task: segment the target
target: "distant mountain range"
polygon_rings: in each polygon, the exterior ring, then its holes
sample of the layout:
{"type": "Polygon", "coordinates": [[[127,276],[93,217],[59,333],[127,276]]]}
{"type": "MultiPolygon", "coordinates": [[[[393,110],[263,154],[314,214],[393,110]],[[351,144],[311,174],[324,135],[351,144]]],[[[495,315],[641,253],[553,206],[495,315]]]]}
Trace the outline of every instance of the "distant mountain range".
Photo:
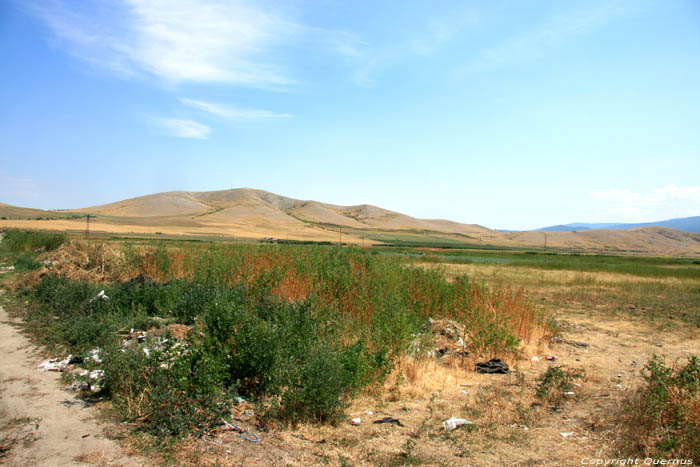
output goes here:
{"type": "Polygon", "coordinates": [[[693,216],[695,217],[677,218],[655,222],[641,223],[573,223],[562,225],[558,225],[541,228],[536,230],[546,232],[570,232],[587,230],[604,229],[626,230],[644,227],[665,227],[693,233],[700,233],[700,216],[693,216]]]}

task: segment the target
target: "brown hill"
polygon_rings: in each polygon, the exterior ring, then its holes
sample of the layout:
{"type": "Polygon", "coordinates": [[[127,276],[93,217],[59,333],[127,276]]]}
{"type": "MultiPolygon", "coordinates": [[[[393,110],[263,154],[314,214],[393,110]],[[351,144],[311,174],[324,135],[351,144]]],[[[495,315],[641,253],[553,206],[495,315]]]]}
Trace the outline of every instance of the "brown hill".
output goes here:
{"type": "Polygon", "coordinates": [[[399,213],[369,205],[341,206],[306,200],[299,200],[256,189],[243,188],[228,190],[204,192],[168,192],[134,198],[104,205],[80,209],[76,211],[108,216],[133,218],[146,217],[196,217],[197,223],[207,225],[239,224],[243,223],[262,226],[275,224],[300,227],[306,224],[315,224],[325,226],[340,226],[358,229],[409,230],[429,231],[445,233],[470,233],[489,232],[490,230],[477,225],[470,225],[441,220],[428,220],[418,219],[399,213]]]}
{"type": "Polygon", "coordinates": [[[175,191],[138,197],[103,205],[69,211],[46,211],[0,204],[0,226],[81,232],[86,229],[84,215],[88,213],[98,216],[90,224],[90,230],[123,234],[165,234],[195,236],[214,236],[254,238],[273,237],[285,239],[338,241],[341,229],[343,242],[364,244],[402,240],[427,242],[433,244],[461,242],[480,245],[493,245],[528,248],[543,248],[546,239],[548,248],[572,251],[683,256],[700,256],[700,235],[661,227],[648,227],[626,230],[601,229],[572,232],[547,232],[537,231],[502,233],[478,225],[435,219],[420,219],[371,205],[342,206],[308,200],[299,200],[256,189],[242,189],[202,192],[175,191]]]}

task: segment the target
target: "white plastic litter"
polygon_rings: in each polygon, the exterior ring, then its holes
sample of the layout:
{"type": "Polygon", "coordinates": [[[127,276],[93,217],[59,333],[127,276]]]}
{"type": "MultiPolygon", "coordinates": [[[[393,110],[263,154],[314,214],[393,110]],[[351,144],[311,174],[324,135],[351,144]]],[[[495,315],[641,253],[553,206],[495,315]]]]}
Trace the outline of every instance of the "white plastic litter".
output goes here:
{"type": "Polygon", "coordinates": [[[89,351],[89,358],[93,360],[94,362],[98,363],[102,363],[102,361],[100,357],[99,356],[100,352],[98,348],[96,348],[89,351]]]}
{"type": "Polygon", "coordinates": [[[524,425],[520,425],[515,423],[508,425],[509,427],[516,428],[520,428],[526,431],[529,429],[528,426],[524,425]]]}
{"type": "Polygon", "coordinates": [[[563,394],[569,396],[573,396],[576,394],[572,391],[566,391],[568,392],[564,392],[563,394]]]}
{"type": "MultiPolygon", "coordinates": [[[[104,371],[99,369],[91,371],[89,373],[88,370],[83,370],[79,373],[81,377],[82,376],[88,376],[90,380],[87,386],[88,386],[91,391],[96,392],[102,388],[101,381],[104,376],[104,371]]],[[[75,381],[69,388],[76,391],[83,389],[78,383],[77,387],[75,381]]]]}
{"type": "Polygon", "coordinates": [[[574,432],[561,432],[560,434],[564,439],[570,438],[574,436],[574,432]]]}
{"type": "Polygon", "coordinates": [[[44,361],[38,365],[38,368],[45,371],[66,371],[69,367],[69,363],[72,359],[72,355],[70,355],[62,360],[58,358],[50,359],[44,361]]]}
{"type": "Polygon", "coordinates": [[[373,415],[373,411],[369,410],[365,410],[364,413],[368,415],[373,415]]]}
{"type": "Polygon", "coordinates": [[[533,356],[531,359],[531,361],[536,361],[534,362],[540,361],[540,357],[538,356],[533,356]]]}
{"type": "Polygon", "coordinates": [[[451,418],[443,422],[443,426],[445,431],[451,431],[455,429],[459,426],[464,425],[472,424],[474,423],[466,419],[457,418],[452,416],[451,418]]]}
{"type": "Polygon", "coordinates": [[[361,419],[362,418],[359,417],[351,419],[350,423],[353,425],[359,425],[361,423],[361,419]]]}
{"type": "Polygon", "coordinates": [[[109,297],[106,295],[104,290],[101,290],[95,297],[90,300],[90,302],[94,302],[94,301],[102,299],[105,300],[109,300],[109,297]]]}
{"type": "Polygon", "coordinates": [[[460,392],[464,394],[468,394],[468,391],[466,390],[461,390],[460,392]]]}

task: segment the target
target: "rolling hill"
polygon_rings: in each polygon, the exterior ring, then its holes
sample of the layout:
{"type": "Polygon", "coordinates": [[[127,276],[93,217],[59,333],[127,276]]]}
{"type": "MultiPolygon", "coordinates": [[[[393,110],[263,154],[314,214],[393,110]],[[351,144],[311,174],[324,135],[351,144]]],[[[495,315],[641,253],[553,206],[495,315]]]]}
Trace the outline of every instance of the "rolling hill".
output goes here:
{"type": "Polygon", "coordinates": [[[299,200],[256,189],[244,188],[238,189],[204,192],[169,192],[145,196],[99,206],[79,209],[74,211],[106,216],[160,218],[172,217],[176,222],[180,218],[193,218],[200,224],[244,223],[263,226],[274,224],[300,227],[308,224],[332,227],[345,227],[357,229],[408,230],[471,234],[491,231],[483,226],[462,224],[443,220],[418,219],[399,213],[369,205],[342,206],[306,200],[299,200]]]}
{"type": "MultiPolygon", "coordinates": [[[[71,210],[47,211],[0,204],[0,228],[8,227],[85,232],[86,226],[85,216],[91,214],[90,231],[120,234],[261,239],[268,237],[293,240],[338,241],[366,245],[386,243],[467,246],[471,247],[490,246],[543,249],[545,240],[548,248],[564,251],[685,256],[700,256],[700,234],[665,227],[626,225],[624,229],[609,228],[619,224],[573,224],[552,227],[545,231],[510,232],[492,230],[476,224],[465,224],[441,219],[420,219],[372,205],[343,206],[310,200],[299,200],[256,189],[243,188],[229,190],[198,192],[175,191],[132,198],[107,204],[71,210]]],[[[670,225],[689,228],[697,218],[665,220],[670,225]]]]}

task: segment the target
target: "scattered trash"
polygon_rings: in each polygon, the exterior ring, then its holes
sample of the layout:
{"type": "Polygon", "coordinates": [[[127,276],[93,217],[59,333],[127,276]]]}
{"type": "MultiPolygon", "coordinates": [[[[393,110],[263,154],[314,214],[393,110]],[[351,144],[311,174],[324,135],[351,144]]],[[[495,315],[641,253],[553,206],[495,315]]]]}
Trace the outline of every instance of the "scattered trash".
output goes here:
{"type": "Polygon", "coordinates": [[[461,390],[460,392],[464,394],[468,394],[468,391],[466,390],[461,390]]]}
{"type": "Polygon", "coordinates": [[[42,260],[41,263],[42,264],[45,266],[52,266],[53,264],[54,263],[50,260],[46,259],[47,260],[42,260]]]}
{"type": "Polygon", "coordinates": [[[101,300],[99,299],[105,300],[109,300],[109,297],[106,295],[104,290],[101,290],[97,295],[90,300],[91,303],[97,300],[101,300]]]}
{"type": "Polygon", "coordinates": [[[144,274],[139,274],[139,275],[132,279],[128,281],[127,282],[127,283],[140,285],[148,284],[152,284],[156,282],[153,279],[148,276],[144,274]]]}
{"type": "Polygon", "coordinates": [[[356,418],[351,419],[350,423],[353,425],[360,425],[361,421],[361,419],[360,417],[356,417],[356,418]]]}
{"type": "Polygon", "coordinates": [[[487,362],[481,362],[476,364],[476,373],[502,374],[508,374],[509,369],[508,365],[504,362],[497,358],[495,358],[487,362]]]}
{"type": "Polygon", "coordinates": [[[538,356],[533,356],[531,359],[531,361],[540,361],[540,357],[538,356]]]}
{"type": "Polygon", "coordinates": [[[564,392],[563,394],[569,396],[573,396],[576,394],[572,391],[566,391],[568,392],[564,392]]]}
{"type": "Polygon", "coordinates": [[[508,425],[510,427],[517,428],[521,428],[526,431],[528,431],[528,426],[524,425],[519,425],[515,423],[508,425]]]}
{"type": "Polygon", "coordinates": [[[451,431],[462,425],[469,425],[474,423],[466,419],[457,418],[452,416],[451,418],[443,422],[443,426],[445,431],[451,431]]]}
{"type": "Polygon", "coordinates": [[[368,415],[373,415],[373,411],[369,410],[365,410],[364,413],[368,415]]]}
{"type": "Polygon", "coordinates": [[[238,426],[223,420],[225,427],[229,430],[237,432],[241,438],[247,441],[252,442],[258,442],[260,441],[259,437],[255,434],[238,426]]]}
{"type": "Polygon", "coordinates": [[[97,348],[90,350],[88,354],[90,359],[97,363],[102,363],[102,361],[100,357],[99,356],[100,352],[98,348],[97,348]]]}
{"type": "Polygon", "coordinates": [[[244,398],[240,396],[236,396],[236,399],[238,403],[241,403],[246,402],[246,398],[245,400],[244,398]]]}
{"type": "Polygon", "coordinates": [[[81,438],[86,438],[90,436],[90,434],[86,434],[81,436],[83,437],[81,438]]]}
{"type": "Polygon", "coordinates": [[[86,388],[93,392],[99,392],[102,388],[101,381],[104,376],[104,371],[99,369],[90,371],[84,369],[79,372],[79,376],[88,376],[89,380],[87,383],[83,382],[75,381],[69,386],[69,389],[78,392],[86,388]]]}
{"type": "Polygon", "coordinates": [[[557,359],[557,357],[553,355],[548,355],[545,357],[547,361],[556,361],[557,359]]]}
{"type": "Polygon", "coordinates": [[[567,439],[572,437],[574,436],[574,432],[561,432],[560,434],[563,438],[567,439]]]}
{"type": "Polygon", "coordinates": [[[13,266],[3,266],[1,267],[0,268],[0,272],[5,272],[14,271],[15,267],[13,266]]]}
{"type": "Polygon", "coordinates": [[[45,371],[59,371],[59,372],[67,370],[69,368],[69,364],[72,358],[72,355],[70,355],[62,360],[58,358],[50,359],[44,361],[38,365],[38,368],[45,371]]]}
{"type": "Polygon", "coordinates": [[[395,424],[401,427],[405,427],[404,426],[398,419],[390,417],[386,417],[382,419],[374,421],[373,423],[376,424],[383,424],[388,423],[395,424]]]}

